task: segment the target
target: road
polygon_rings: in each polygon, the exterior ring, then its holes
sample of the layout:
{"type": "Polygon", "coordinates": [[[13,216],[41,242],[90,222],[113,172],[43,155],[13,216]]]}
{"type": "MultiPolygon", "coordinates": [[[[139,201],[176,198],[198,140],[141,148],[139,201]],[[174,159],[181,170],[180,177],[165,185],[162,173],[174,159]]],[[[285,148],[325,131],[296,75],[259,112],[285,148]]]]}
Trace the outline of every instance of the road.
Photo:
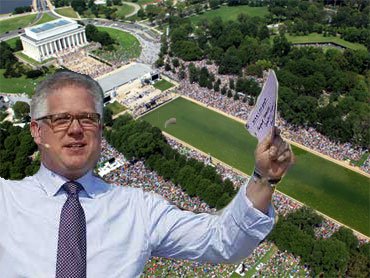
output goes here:
{"type": "MultiPolygon", "coordinates": [[[[29,26],[36,24],[42,17],[44,13],[48,13],[51,16],[57,18],[55,14],[51,12],[47,4],[47,0],[35,0],[33,4],[35,6],[36,4],[36,12],[20,14],[21,15],[14,15],[8,14],[7,16],[3,16],[0,20],[4,20],[17,17],[23,16],[27,14],[33,14],[37,13],[35,20],[30,23],[29,26]]],[[[5,41],[9,39],[17,37],[21,34],[24,33],[24,29],[20,28],[16,30],[10,31],[6,33],[0,35],[0,41],[5,41]]]]}
{"type": "Polygon", "coordinates": [[[86,24],[91,24],[97,26],[108,27],[128,32],[136,37],[139,41],[141,45],[142,49],[141,54],[137,61],[146,64],[153,65],[158,58],[160,50],[160,36],[145,26],[135,23],[130,23],[113,21],[102,19],[88,19],[86,20],[81,20],[86,24]]]}

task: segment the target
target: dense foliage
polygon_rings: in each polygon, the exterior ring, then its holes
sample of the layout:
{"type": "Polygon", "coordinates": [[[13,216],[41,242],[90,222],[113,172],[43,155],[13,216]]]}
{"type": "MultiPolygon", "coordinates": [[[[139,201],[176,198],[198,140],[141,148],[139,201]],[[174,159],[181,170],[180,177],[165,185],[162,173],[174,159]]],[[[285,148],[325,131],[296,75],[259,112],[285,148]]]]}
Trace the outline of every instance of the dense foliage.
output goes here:
{"type": "Polygon", "coordinates": [[[29,12],[31,12],[31,6],[19,6],[21,7],[16,7],[14,10],[13,14],[19,14],[29,12]]]}
{"type": "Polygon", "coordinates": [[[108,32],[103,31],[99,31],[94,25],[88,24],[86,27],[85,32],[86,30],[86,37],[88,41],[93,41],[98,42],[103,46],[110,46],[114,44],[115,43],[114,39],[110,36],[108,32]]]}
{"type": "MultiPolygon", "coordinates": [[[[206,69],[197,69],[191,64],[188,69],[188,77],[191,82],[198,82],[202,87],[212,88],[230,96],[235,96],[235,92],[243,92],[252,100],[258,94],[250,76],[261,77],[263,69],[274,68],[277,73],[280,85],[279,110],[284,119],[296,126],[313,127],[334,141],[349,142],[365,147],[370,146],[370,124],[368,117],[370,110],[368,103],[370,96],[369,72],[370,56],[369,51],[346,49],[342,51],[333,48],[325,50],[320,48],[308,47],[297,48],[292,46],[288,41],[283,31],[276,35],[270,40],[270,32],[266,25],[266,19],[253,18],[240,13],[236,21],[223,22],[220,18],[205,20],[195,26],[187,19],[173,17],[171,21],[171,30],[168,41],[162,39],[162,46],[160,56],[157,65],[166,65],[167,70],[171,68],[165,59],[165,55],[178,57],[186,61],[191,61],[205,59],[212,61],[217,65],[219,74],[232,74],[239,75],[238,84],[246,85],[236,89],[229,87],[220,90],[219,84],[215,84],[215,77],[207,74],[206,69]]],[[[300,13],[307,8],[320,7],[319,4],[306,2],[297,6],[296,12],[291,14],[285,9],[278,11],[279,4],[276,0],[274,13],[285,13],[284,18],[291,18],[295,20],[300,18],[312,26],[317,19],[312,18],[312,23],[300,13]]]]}
{"type": "Polygon", "coordinates": [[[42,67],[39,69],[34,70],[27,65],[20,63],[13,53],[22,49],[21,41],[17,40],[14,48],[10,47],[10,45],[4,41],[0,43],[0,69],[5,69],[5,71],[2,75],[6,78],[16,77],[15,78],[25,75],[29,78],[34,79],[48,72],[50,70],[46,67],[42,67]]]}
{"type": "Polygon", "coordinates": [[[37,148],[30,133],[28,124],[23,128],[15,126],[6,120],[4,123],[0,123],[0,177],[7,179],[13,179],[18,180],[30,175],[32,175],[39,169],[40,163],[39,159],[35,155],[37,148]]]}
{"type": "Polygon", "coordinates": [[[13,106],[14,114],[16,119],[23,119],[29,115],[30,111],[30,107],[28,103],[26,102],[21,101],[17,101],[13,106]]]}
{"type": "Polygon", "coordinates": [[[354,235],[352,231],[343,226],[328,239],[317,239],[315,236],[315,230],[322,222],[324,219],[309,208],[304,207],[289,214],[285,217],[280,217],[274,229],[268,238],[274,242],[280,250],[286,250],[301,258],[302,263],[309,265],[312,272],[313,276],[328,277],[337,277],[341,276],[356,277],[368,277],[370,273],[370,256],[368,256],[370,249],[370,243],[359,246],[359,241],[354,235]]]}
{"type": "Polygon", "coordinates": [[[228,204],[235,194],[234,188],[232,182],[227,179],[223,181],[220,176],[213,167],[204,165],[203,163],[193,159],[188,159],[170,147],[159,129],[144,121],[134,121],[130,116],[126,115],[120,117],[114,121],[112,129],[105,131],[105,136],[109,143],[122,153],[130,160],[144,160],[147,167],[154,170],[166,180],[170,180],[179,185],[191,196],[198,196],[206,202],[212,207],[221,208],[228,204]]]}
{"type": "Polygon", "coordinates": [[[119,19],[125,19],[123,18],[117,18],[119,17],[116,12],[119,10],[115,7],[112,5],[118,6],[122,6],[122,0],[108,0],[106,1],[106,5],[101,5],[95,4],[95,0],[58,0],[58,2],[64,3],[70,1],[72,8],[82,16],[85,17],[94,17],[98,18],[101,17],[112,20],[119,19]]]}

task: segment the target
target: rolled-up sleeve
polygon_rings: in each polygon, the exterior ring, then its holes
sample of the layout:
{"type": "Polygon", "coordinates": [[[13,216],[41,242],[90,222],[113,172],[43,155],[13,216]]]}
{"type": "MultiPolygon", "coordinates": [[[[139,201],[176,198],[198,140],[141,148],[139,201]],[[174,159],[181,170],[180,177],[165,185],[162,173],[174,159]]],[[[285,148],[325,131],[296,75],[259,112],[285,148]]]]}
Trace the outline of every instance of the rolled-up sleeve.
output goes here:
{"type": "Polygon", "coordinates": [[[216,263],[222,262],[231,263],[236,263],[249,255],[262,239],[263,240],[273,228],[275,215],[274,209],[271,205],[267,215],[254,208],[252,204],[246,196],[247,182],[240,189],[236,196],[226,208],[219,214],[214,215],[205,213],[195,214],[191,212],[181,210],[163,199],[159,196],[154,194],[147,194],[145,195],[148,212],[148,220],[149,224],[148,233],[150,237],[152,255],[161,257],[187,259],[216,263]]]}

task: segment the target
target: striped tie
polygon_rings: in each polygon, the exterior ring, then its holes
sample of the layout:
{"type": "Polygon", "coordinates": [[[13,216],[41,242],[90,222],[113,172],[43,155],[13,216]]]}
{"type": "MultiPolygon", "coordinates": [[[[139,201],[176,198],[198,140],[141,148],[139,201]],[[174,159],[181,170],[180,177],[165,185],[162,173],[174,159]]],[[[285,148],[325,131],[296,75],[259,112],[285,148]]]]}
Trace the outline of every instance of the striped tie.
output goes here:
{"type": "Polygon", "coordinates": [[[62,209],[60,219],[57,255],[56,274],[56,278],[79,278],[86,277],[86,223],[84,211],[80,203],[78,194],[83,188],[78,182],[70,181],[63,185],[63,188],[68,195],[68,197],[62,209]]]}

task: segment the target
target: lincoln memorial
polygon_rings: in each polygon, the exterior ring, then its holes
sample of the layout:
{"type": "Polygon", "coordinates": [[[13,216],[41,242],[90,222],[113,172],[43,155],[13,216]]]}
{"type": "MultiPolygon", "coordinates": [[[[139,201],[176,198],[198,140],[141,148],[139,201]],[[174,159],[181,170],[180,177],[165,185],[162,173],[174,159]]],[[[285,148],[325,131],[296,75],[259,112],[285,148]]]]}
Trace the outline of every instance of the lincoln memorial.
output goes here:
{"type": "Polygon", "coordinates": [[[56,57],[59,53],[74,49],[88,44],[85,33],[85,27],[72,20],[63,18],[52,21],[46,23],[25,28],[25,33],[20,37],[23,45],[23,53],[35,60],[40,62],[51,57],[56,57]]]}

